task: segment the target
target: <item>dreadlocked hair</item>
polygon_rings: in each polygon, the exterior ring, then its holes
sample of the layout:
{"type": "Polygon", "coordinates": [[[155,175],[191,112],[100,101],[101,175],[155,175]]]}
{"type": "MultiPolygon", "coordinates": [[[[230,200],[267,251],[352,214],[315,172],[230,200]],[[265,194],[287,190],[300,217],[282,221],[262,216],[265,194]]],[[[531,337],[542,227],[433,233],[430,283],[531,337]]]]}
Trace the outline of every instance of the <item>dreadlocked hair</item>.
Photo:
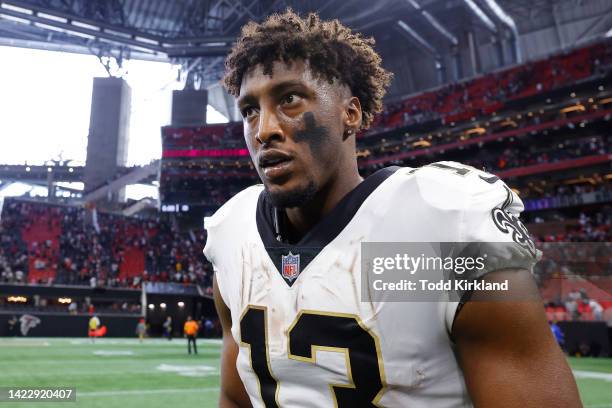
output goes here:
{"type": "Polygon", "coordinates": [[[314,75],[331,83],[336,79],[348,86],[354,96],[359,99],[362,109],[362,129],[368,128],[374,117],[382,108],[382,101],[393,75],[381,67],[381,58],[373,48],[376,41],[372,38],[363,38],[360,33],[354,33],[336,19],[329,21],[322,21],[316,13],[311,13],[304,19],[289,9],[282,14],[273,14],[262,23],[250,22],[243,27],[239,38],[225,61],[225,76],[223,81],[228,92],[234,96],[238,96],[243,77],[252,68],[261,64],[265,75],[272,75],[274,62],[281,61],[287,64],[299,59],[307,61],[314,75]]]}

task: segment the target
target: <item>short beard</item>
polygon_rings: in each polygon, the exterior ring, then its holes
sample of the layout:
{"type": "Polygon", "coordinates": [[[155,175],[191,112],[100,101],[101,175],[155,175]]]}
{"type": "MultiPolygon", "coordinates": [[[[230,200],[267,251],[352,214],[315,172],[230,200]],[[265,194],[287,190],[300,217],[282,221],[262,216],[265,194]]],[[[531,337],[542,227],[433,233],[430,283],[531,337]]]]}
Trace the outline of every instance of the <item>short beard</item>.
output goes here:
{"type": "Polygon", "coordinates": [[[308,185],[304,188],[276,193],[270,193],[268,189],[265,189],[265,193],[274,207],[283,208],[301,207],[310,202],[317,195],[317,187],[313,181],[309,181],[308,185]]]}

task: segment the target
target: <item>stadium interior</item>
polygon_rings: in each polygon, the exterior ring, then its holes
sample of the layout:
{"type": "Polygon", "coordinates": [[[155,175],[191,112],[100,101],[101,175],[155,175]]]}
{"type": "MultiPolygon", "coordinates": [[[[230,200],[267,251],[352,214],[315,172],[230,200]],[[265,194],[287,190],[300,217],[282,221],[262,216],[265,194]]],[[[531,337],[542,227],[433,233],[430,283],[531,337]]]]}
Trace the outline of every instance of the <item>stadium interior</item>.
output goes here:
{"type": "MultiPolygon", "coordinates": [[[[395,74],[383,108],[370,128],[357,134],[358,169],[363,177],[390,165],[417,167],[440,161],[462,162],[503,179],[526,204],[521,218],[544,255],[534,271],[548,319],[565,330],[564,348],[576,373],[598,373],[601,377],[576,374],[585,407],[612,407],[612,257],[612,3],[607,0],[325,0],[0,0],[0,46],[95,55],[108,71],[108,77],[94,79],[86,164],[52,161],[44,165],[27,164],[27,152],[22,164],[0,164],[0,357],[27,359],[36,368],[37,361],[55,361],[50,354],[63,355],[73,349],[85,364],[96,364],[87,350],[87,321],[95,313],[109,330],[97,344],[136,360],[126,350],[137,349],[137,342],[110,339],[132,337],[138,320],[145,317],[151,347],[144,358],[189,365],[178,346],[168,347],[160,339],[167,315],[174,319],[173,335],[178,338],[187,315],[203,322],[201,336],[210,339],[202,361],[218,374],[220,326],[212,302],[212,267],[201,254],[207,238],[202,221],[240,190],[260,182],[244,142],[242,120],[232,97],[220,86],[225,57],[244,23],[290,7],[301,13],[316,11],[324,18],[334,18],[374,39],[384,67],[395,74]],[[130,134],[124,118],[130,114],[129,85],[109,66],[131,59],[166,62],[178,65],[184,89],[172,92],[172,120],[148,138],[163,151],[147,165],[127,166],[126,153],[130,134]],[[2,196],[14,182],[46,187],[46,196],[2,196]],[[125,187],[138,183],[158,188],[158,196],[127,200],[125,187]],[[209,104],[228,119],[226,124],[208,124],[204,107],[209,104]],[[48,344],[32,356],[13,337],[48,344]],[[22,316],[35,316],[39,323],[26,330],[22,316]],[[66,187],[66,182],[83,182],[83,190],[66,187]]],[[[206,383],[207,400],[214,401],[218,380],[199,366],[192,374],[165,382],[172,368],[147,384],[144,380],[133,383],[133,389],[185,388],[184,401],[199,401],[195,389],[206,383]]],[[[144,393],[141,400],[132,399],[128,382],[120,386],[105,377],[102,390],[113,390],[103,406],[154,406],[171,401],[172,395],[144,393]]],[[[97,389],[83,384],[85,406],[92,406],[97,389]]],[[[52,384],[51,376],[71,375],[68,369],[37,378],[41,383],[52,384]]],[[[106,376],[122,370],[120,363],[112,363],[106,376]]],[[[2,145],[11,143],[9,135],[1,135],[2,145]]],[[[12,382],[0,373],[0,385],[12,382]]],[[[7,376],[19,372],[6,367],[7,376]]]]}

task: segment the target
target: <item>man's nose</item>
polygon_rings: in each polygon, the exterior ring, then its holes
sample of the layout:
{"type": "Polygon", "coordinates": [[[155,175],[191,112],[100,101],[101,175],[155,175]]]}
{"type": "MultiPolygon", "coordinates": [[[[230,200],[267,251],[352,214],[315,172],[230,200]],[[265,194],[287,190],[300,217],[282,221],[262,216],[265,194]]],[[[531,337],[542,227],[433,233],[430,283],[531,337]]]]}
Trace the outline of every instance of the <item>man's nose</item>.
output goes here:
{"type": "Polygon", "coordinates": [[[282,140],[284,136],[278,117],[275,112],[267,110],[261,110],[257,138],[258,142],[263,145],[267,145],[276,140],[282,140]]]}

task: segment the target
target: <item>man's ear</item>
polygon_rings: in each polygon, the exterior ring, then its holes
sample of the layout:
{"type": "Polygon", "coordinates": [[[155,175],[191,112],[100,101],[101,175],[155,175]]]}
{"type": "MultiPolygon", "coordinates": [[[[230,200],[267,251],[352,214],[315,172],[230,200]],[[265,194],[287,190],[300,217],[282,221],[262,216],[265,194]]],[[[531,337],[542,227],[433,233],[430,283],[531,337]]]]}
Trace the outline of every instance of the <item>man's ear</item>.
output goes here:
{"type": "Polygon", "coordinates": [[[354,135],[358,132],[361,127],[362,121],[362,111],[360,102],[358,98],[354,96],[350,96],[345,102],[344,107],[344,132],[345,138],[349,136],[354,135]]]}

